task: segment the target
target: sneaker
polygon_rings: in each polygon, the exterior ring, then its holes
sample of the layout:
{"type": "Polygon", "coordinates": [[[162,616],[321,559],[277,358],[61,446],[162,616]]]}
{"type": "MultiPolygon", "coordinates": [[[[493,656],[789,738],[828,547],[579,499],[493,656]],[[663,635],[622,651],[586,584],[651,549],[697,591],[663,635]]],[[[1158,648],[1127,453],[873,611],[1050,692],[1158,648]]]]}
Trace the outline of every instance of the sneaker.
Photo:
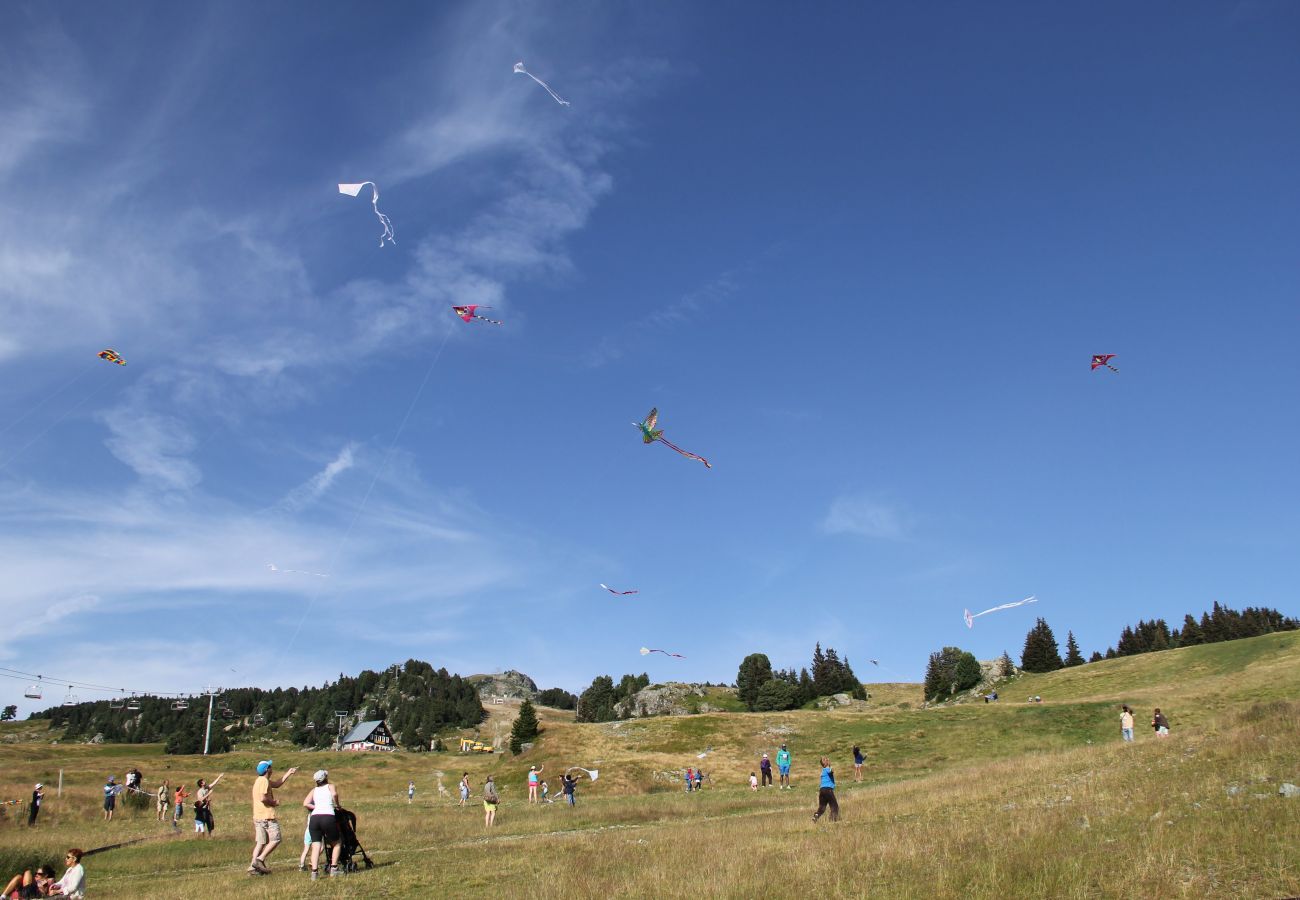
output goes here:
{"type": "Polygon", "coordinates": [[[339,875],[339,867],[335,866],[330,866],[328,869],[328,877],[332,878],[339,875]]]}
{"type": "Polygon", "coordinates": [[[269,874],[270,870],[262,859],[256,857],[252,864],[252,868],[256,869],[261,874],[269,874]]]}
{"type": "Polygon", "coordinates": [[[307,871],[307,867],[305,863],[298,865],[298,871],[303,872],[307,871]]]}
{"type": "Polygon", "coordinates": [[[311,881],[315,881],[318,880],[318,873],[317,869],[312,869],[310,876],[311,881]]]}

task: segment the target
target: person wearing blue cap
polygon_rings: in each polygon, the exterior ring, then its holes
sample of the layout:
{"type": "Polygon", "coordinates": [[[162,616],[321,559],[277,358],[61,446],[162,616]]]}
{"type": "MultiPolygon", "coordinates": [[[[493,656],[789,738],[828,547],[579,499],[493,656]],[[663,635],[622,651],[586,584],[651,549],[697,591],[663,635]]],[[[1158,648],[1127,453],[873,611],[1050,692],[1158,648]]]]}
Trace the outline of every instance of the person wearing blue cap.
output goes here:
{"type": "Polygon", "coordinates": [[[281,842],[281,832],[277,817],[279,801],[275,799],[273,791],[283,785],[297,771],[296,767],[290,767],[280,779],[272,781],[273,760],[262,760],[256,766],[257,777],[252,788],[253,821],[255,832],[255,843],[251,865],[247,870],[250,875],[264,875],[270,873],[265,861],[281,842]]]}

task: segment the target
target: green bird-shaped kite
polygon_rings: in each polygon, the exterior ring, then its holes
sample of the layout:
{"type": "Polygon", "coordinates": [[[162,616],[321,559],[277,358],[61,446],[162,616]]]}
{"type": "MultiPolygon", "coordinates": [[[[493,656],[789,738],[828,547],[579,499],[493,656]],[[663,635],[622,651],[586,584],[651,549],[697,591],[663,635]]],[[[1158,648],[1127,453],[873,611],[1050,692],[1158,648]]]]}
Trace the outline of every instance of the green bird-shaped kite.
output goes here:
{"type": "Polygon", "coordinates": [[[658,414],[657,408],[653,408],[642,422],[633,424],[641,430],[643,443],[650,444],[657,441],[686,457],[702,462],[706,467],[711,469],[711,465],[707,459],[678,447],[663,437],[663,429],[656,429],[658,414]]]}

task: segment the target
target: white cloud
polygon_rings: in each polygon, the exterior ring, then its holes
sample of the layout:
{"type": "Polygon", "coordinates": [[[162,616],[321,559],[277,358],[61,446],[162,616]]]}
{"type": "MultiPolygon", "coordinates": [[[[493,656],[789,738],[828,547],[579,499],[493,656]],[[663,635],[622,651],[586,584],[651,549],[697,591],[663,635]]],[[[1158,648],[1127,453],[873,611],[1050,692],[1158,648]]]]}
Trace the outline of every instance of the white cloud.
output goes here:
{"type": "Polygon", "coordinates": [[[326,493],[340,475],[354,466],[354,451],[356,446],[353,442],[343,447],[334,459],[307,481],[290,492],[277,504],[277,508],[291,512],[295,512],[313,503],[326,493]]]}
{"type": "Polygon", "coordinates": [[[897,508],[864,495],[837,497],[832,503],[829,511],[822,523],[822,530],[830,534],[853,534],[867,538],[892,540],[902,538],[908,532],[908,524],[897,508]]]}

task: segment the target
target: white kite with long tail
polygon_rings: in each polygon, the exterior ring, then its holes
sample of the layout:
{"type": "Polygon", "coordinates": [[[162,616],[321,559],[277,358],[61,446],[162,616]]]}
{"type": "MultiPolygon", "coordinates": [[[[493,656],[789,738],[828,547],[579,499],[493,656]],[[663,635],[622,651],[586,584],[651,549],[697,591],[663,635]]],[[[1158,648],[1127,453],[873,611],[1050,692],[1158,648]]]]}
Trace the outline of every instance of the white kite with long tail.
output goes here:
{"type": "Polygon", "coordinates": [[[523,61],[518,61],[513,68],[513,72],[517,74],[525,74],[541,86],[560,104],[567,107],[571,105],[568,101],[563,99],[544,82],[526,70],[525,66],[523,61]]]}
{"type": "Polygon", "coordinates": [[[590,769],[590,770],[580,766],[572,766],[567,769],[565,774],[567,775],[571,772],[576,770],[585,772],[593,782],[597,780],[599,773],[599,769],[590,769]]]}
{"type": "Polygon", "coordinates": [[[977,613],[972,614],[968,609],[964,610],[963,618],[968,628],[973,628],[973,619],[993,612],[1016,607],[1026,604],[1036,602],[1036,596],[1031,596],[1020,601],[1005,604],[977,613]]]}
{"type": "Polygon", "coordinates": [[[376,183],[369,181],[359,183],[338,183],[339,193],[354,197],[357,197],[364,186],[368,185],[372,186],[372,206],[383,227],[380,244],[382,249],[386,241],[395,244],[395,236],[390,219],[378,210],[377,203],[379,194],[376,183]]]}

